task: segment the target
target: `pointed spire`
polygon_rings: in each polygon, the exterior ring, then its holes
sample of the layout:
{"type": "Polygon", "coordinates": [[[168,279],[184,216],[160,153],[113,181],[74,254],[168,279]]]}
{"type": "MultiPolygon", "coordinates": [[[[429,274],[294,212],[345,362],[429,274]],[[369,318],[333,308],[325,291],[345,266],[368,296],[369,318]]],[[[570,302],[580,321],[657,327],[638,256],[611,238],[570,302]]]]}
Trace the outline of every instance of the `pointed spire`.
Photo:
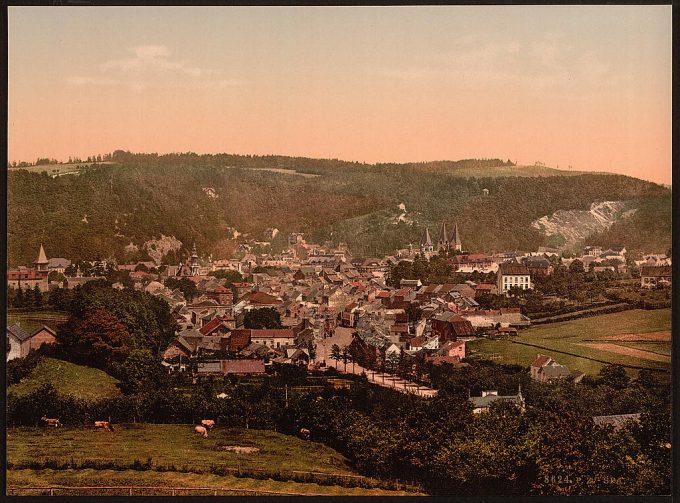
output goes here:
{"type": "Polygon", "coordinates": [[[39,253],[37,258],[34,262],[34,264],[38,265],[39,264],[47,264],[48,262],[42,243],[41,242],[39,253]]]}
{"type": "Polygon", "coordinates": [[[432,242],[428,227],[426,227],[426,228],[420,242],[421,247],[430,247],[432,246],[432,242]]]}
{"type": "Polygon", "coordinates": [[[444,248],[448,247],[449,243],[449,240],[445,222],[442,222],[440,229],[439,236],[438,244],[440,248],[444,248]]]}
{"type": "Polygon", "coordinates": [[[457,222],[454,225],[453,235],[451,241],[454,246],[455,250],[462,250],[462,246],[459,232],[457,222]]]}

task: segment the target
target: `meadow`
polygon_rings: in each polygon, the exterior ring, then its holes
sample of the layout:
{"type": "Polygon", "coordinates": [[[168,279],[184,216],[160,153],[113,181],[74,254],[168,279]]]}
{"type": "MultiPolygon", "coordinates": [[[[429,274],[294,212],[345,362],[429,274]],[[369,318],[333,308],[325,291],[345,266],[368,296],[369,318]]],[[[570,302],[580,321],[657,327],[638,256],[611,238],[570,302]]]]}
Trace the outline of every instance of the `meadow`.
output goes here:
{"type": "Polygon", "coordinates": [[[119,395],[120,391],[116,385],[118,381],[101,370],[48,357],[44,357],[29,374],[20,382],[9,387],[8,392],[20,396],[32,392],[43,384],[51,384],[61,395],[70,395],[87,400],[94,400],[119,395]]]}
{"type": "Polygon", "coordinates": [[[606,364],[625,365],[630,373],[636,373],[639,368],[647,368],[670,372],[671,326],[671,309],[655,310],[632,310],[557,323],[537,326],[521,331],[517,337],[501,340],[482,339],[468,343],[468,355],[486,358],[495,355],[502,357],[496,362],[518,364],[528,367],[539,353],[550,356],[571,369],[594,375],[606,364]]]}
{"type": "Polygon", "coordinates": [[[84,427],[74,428],[20,427],[7,429],[8,486],[44,486],[48,485],[93,486],[137,485],[175,487],[225,487],[237,489],[337,495],[341,494],[394,495],[398,492],[378,489],[376,481],[356,475],[345,457],[325,445],[266,430],[215,427],[206,439],[195,433],[191,424],[116,424],[111,432],[84,427]],[[233,447],[248,448],[246,452],[234,452],[233,447]]]}
{"type": "Polygon", "coordinates": [[[55,330],[58,325],[66,321],[67,317],[67,313],[59,311],[39,310],[12,310],[8,312],[7,319],[8,326],[19,324],[22,329],[30,333],[40,328],[41,326],[46,325],[55,330]]]}

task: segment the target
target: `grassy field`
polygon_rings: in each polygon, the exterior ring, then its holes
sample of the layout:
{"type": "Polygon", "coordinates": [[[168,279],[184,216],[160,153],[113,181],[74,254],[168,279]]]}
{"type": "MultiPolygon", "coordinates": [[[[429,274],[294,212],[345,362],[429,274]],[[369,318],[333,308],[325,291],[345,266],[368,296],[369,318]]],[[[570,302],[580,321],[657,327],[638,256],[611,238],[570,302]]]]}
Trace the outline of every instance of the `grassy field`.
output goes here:
{"type": "Polygon", "coordinates": [[[7,461],[18,464],[37,459],[59,459],[65,456],[76,461],[103,460],[132,464],[135,460],[147,461],[150,457],[154,466],[181,466],[206,467],[212,464],[228,467],[250,469],[316,471],[339,474],[353,474],[345,458],[337,452],[319,443],[313,443],[271,431],[262,430],[216,427],[210,433],[208,438],[203,438],[193,432],[194,425],[148,424],[115,424],[113,433],[87,427],[50,429],[27,427],[8,428],[7,433],[7,461]],[[239,453],[222,450],[223,446],[256,447],[259,452],[239,453]]]}
{"type": "MultiPolygon", "coordinates": [[[[510,339],[494,341],[485,339],[468,343],[468,356],[489,356],[494,354],[502,356],[500,363],[513,363],[529,366],[539,353],[549,355],[572,370],[578,370],[590,374],[597,374],[602,367],[608,363],[670,371],[670,347],[671,309],[660,310],[634,310],[533,327],[521,332],[519,336],[510,339]],[[668,332],[661,337],[665,340],[644,341],[645,335],[636,340],[638,334],[649,334],[657,332],[668,332]],[[645,351],[649,354],[632,351],[626,355],[626,348],[645,351]],[[619,341],[613,339],[625,335],[631,336],[619,341]],[[592,347],[592,345],[604,345],[600,347],[592,347]]],[[[631,374],[636,372],[634,368],[630,368],[631,374]]]]}
{"type": "MultiPolygon", "coordinates": [[[[122,470],[96,470],[92,469],[74,470],[38,470],[23,469],[7,471],[7,486],[12,488],[53,486],[57,485],[70,486],[126,486],[124,485],[200,488],[227,488],[231,490],[244,490],[242,494],[235,495],[255,495],[250,491],[277,492],[305,495],[352,496],[388,496],[413,495],[406,492],[364,488],[320,485],[315,483],[302,483],[290,481],[279,481],[195,473],[122,470]]],[[[188,496],[213,495],[213,490],[203,492],[195,491],[177,492],[176,495],[188,496]]],[[[127,494],[123,491],[105,490],[92,490],[88,493],[102,495],[127,494]]],[[[136,489],[133,495],[154,495],[153,491],[136,489]]],[[[38,491],[20,491],[17,495],[28,495],[39,494],[38,491]]],[[[68,495],[74,493],[64,490],[54,495],[68,495]]],[[[234,495],[234,491],[224,493],[218,492],[218,495],[234,495]]],[[[155,493],[167,495],[169,491],[165,491],[155,493]]]]}
{"type": "Polygon", "coordinates": [[[78,365],[61,360],[50,358],[43,358],[36,366],[27,377],[17,384],[10,386],[8,392],[20,395],[29,393],[45,383],[51,383],[58,392],[64,395],[70,395],[89,400],[103,398],[117,395],[121,393],[115,384],[119,381],[102,371],[94,368],[78,365]]]}
{"type": "Polygon", "coordinates": [[[56,330],[57,325],[67,320],[67,314],[59,311],[37,311],[9,311],[7,317],[7,322],[8,326],[18,323],[24,330],[30,333],[38,329],[44,324],[56,330]]]}
{"type": "Polygon", "coordinates": [[[33,428],[29,427],[7,428],[7,460],[13,468],[8,471],[8,485],[17,486],[62,485],[155,485],[185,487],[226,487],[272,491],[336,494],[397,494],[396,492],[302,482],[274,480],[265,477],[257,479],[245,472],[317,472],[349,477],[356,475],[342,455],[325,445],[270,431],[219,427],[214,428],[206,439],[194,433],[192,425],[144,424],[120,424],[111,432],[87,428],[33,428]],[[47,463],[51,461],[67,461],[77,465],[100,462],[114,462],[122,470],[83,468],[53,469],[45,467],[36,470],[32,463],[47,463]],[[210,470],[215,467],[241,469],[245,476],[218,475],[200,472],[210,470]],[[255,447],[256,452],[241,453],[225,450],[224,446],[255,447]],[[128,468],[137,460],[151,465],[149,470],[137,471],[128,468]]]}

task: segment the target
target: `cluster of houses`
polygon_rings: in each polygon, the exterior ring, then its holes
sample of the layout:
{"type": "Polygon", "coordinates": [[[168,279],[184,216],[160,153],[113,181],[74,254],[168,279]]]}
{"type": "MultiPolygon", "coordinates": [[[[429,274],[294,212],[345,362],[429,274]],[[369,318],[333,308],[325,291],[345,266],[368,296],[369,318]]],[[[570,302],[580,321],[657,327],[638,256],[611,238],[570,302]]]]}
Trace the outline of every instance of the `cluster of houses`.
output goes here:
{"type": "MultiPolygon", "coordinates": [[[[174,341],[163,351],[164,364],[172,371],[190,371],[198,375],[259,374],[278,363],[308,365],[315,360],[315,342],[333,335],[336,326],[353,329],[355,349],[374,356],[424,357],[427,362],[464,365],[465,343],[479,336],[502,337],[516,334],[532,322],[517,309],[485,310],[477,302],[482,295],[508,295],[515,289],[533,289],[532,277],[552,274],[555,257],[567,266],[572,259],[561,259],[559,250],[542,247],[531,253],[499,253],[491,255],[464,252],[457,223],[450,230],[442,223],[436,245],[425,228],[419,251],[426,256],[442,250],[451,250],[459,252],[447,259],[455,273],[495,273],[496,282],[473,282],[423,285],[419,280],[405,279],[395,288],[387,286],[387,273],[392,263],[415,258],[413,247],[383,258],[354,258],[344,242],[338,245],[307,243],[300,232],[288,235],[288,248],[279,254],[255,255],[244,249],[239,259],[201,260],[195,245],[186,263],[159,268],[155,261],[116,265],[119,270],[128,270],[136,288],[163,299],[168,303],[179,328],[174,341]],[[271,309],[278,313],[280,329],[249,329],[243,325],[248,314],[260,309],[271,309]],[[179,289],[166,286],[170,278],[191,280],[199,295],[188,300],[179,289]],[[248,281],[230,282],[215,276],[217,270],[232,270],[248,277],[248,281]]],[[[37,287],[42,291],[58,288],[71,288],[100,277],[76,275],[57,282],[48,282],[50,271],[65,272],[71,261],[61,258],[48,259],[42,244],[32,267],[8,271],[8,285],[15,288],[37,287]]],[[[640,263],[642,287],[650,287],[670,283],[670,259],[661,255],[648,255],[640,263]]],[[[605,250],[591,245],[580,258],[586,267],[613,260],[625,265],[625,246],[605,250]]],[[[532,376],[540,382],[572,374],[547,357],[538,357],[532,376]]],[[[27,335],[20,330],[8,330],[13,355],[23,356],[27,335]]],[[[272,240],[279,232],[272,228],[265,231],[265,238],[272,240]]]]}

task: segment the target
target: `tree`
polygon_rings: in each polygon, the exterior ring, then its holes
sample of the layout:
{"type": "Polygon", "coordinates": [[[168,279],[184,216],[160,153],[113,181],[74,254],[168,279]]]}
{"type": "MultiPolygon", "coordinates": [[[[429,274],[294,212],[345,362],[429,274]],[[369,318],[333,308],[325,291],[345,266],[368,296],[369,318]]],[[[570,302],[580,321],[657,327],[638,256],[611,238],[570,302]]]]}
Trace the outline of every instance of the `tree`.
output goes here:
{"type": "Polygon", "coordinates": [[[336,361],[336,370],[338,361],[342,358],[341,351],[340,347],[336,344],[333,344],[331,348],[331,353],[330,358],[336,361]]]}
{"type": "Polygon", "coordinates": [[[623,389],[627,387],[630,381],[629,377],[626,373],[624,367],[617,365],[605,365],[600,371],[598,377],[599,377],[598,382],[616,389],[623,389]]]}
{"type": "Polygon", "coordinates": [[[128,355],[131,349],[132,339],[125,326],[115,316],[105,309],[96,309],[87,312],[82,319],[72,314],[67,321],[57,332],[57,340],[77,362],[85,363],[105,370],[111,363],[123,361],[128,355]]]}
{"type": "Polygon", "coordinates": [[[348,348],[346,345],[342,347],[342,349],[341,354],[344,365],[344,370],[346,373],[347,360],[348,362],[349,355],[348,348]]]}
{"type": "Polygon", "coordinates": [[[16,293],[13,300],[13,307],[23,307],[25,303],[25,298],[23,290],[20,285],[19,287],[16,291],[16,293]]]}
{"type": "Polygon", "coordinates": [[[223,279],[227,280],[226,283],[243,282],[243,277],[238,271],[226,269],[219,269],[212,272],[211,275],[218,279],[223,279]]]}
{"type": "Polygon", "coordinates": [[[420,319],[422,315],[422,310],[417,303],[409,303],[406,313],[408,317],[409,322],[414,323],[420,319]]]}
{"type": "Polygon", "coordinates": [[[42,306],[43,303],[42,294],[38,285],[36,284],[33,289],[33,306],[38,308],[42,306]]]}
{"type": "Polygon", "coordinates": [[[182,293],[186,300],[190,301],[198,295],[198,290],[195,283],[187,278],[178,279],[170,277],[165,282],[166,286],[171,289],[179,289],[182,293]]]}
{"type": "Polygon", "coordinates": [[[57,282],[62,283],[65,279],[65,275],[57,271],[51,271],[48,275],[48,281],[51,282],[57,282]]]}
{"type": "Polygon", "coordinates": [[[261,308],[259,309],[253,309],[245,313],[244,318],[244,328],[251,329],[279,329],[283,328],[280,317],[280,314],[273,308],[261,308]]]}
{"type": "Polygon", "coordinates": [[[120,381],[119,387],[123,393],[128,394],[134,393],[145,390],[156,389],[162,385],[166,374],[158,358],[153,356],[149,350],[132,350],[128,356],[122,364],[114,364],[112,372],[120,381]]]}
{"type": "Polygon", "coordinates": [[[569,271],[572,273],[581,273],[585,272],[585,268],[583,262],[578,259],[574,259],[569,266],[569,271]]]}

